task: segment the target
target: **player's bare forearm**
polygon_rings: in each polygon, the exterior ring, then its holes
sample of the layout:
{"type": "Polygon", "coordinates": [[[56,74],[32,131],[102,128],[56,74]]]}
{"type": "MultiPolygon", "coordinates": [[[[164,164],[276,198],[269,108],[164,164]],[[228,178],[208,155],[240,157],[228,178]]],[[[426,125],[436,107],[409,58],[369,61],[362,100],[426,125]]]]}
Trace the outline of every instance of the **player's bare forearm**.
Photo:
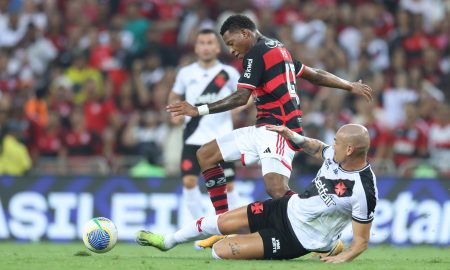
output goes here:
{"type": "Polygon", "coordinates": [[[333,88],[337,88],[345,90],[357,95],[364,97],[368,101],[372,101],[372,90],[367,84],[363,84],[361,80],[357,82],[350,82],[335,75],[324,70],[317,69],[306,67],[301,77],[309,81],[314,84],[327,87],[333,88]]]}
{"type": "Polygon", "coordinates": [[[169,95],[168,102],[168,104],[172,104],[180,101],[183,100],[182,96],[175,93],[176,92],[171,91],[169,95]]]}
{"type": "Polygon", "coordinates": [[[302,142],[304,143],[296,144],[301,147],[304,152],[321,160],[323,160],[323,158],[322,154],[323,150],[327,145],[321,141],[319,140],[307,137],[304,137],[306,141],[302,142]]]}
{"type": "MultiPolygon", "coordinates": [[[[173,104],[179,102],[183,100],[183,96],[177,94],[173,91],[171,91],[169,95],[168,102],[168,104],[173,104]]],[[[170,118],[170,122],[174,125],[181,125],[184,121],[184,116],[180,115],[178,116],[173,116],[170,118]]]]}
{"type": "Polygon", "coordinates": [[[285,126],[266,125],[267,130],[275,131],[288,140],[294,142],[298,146],[302,148],[302,150],[308,154],[321,160],[323,160],[322,154],[323,150],[327,145],[319,140],[303,136],[291,130],[285,126]]]}
{"type": "Polygon", "coordinates": [[[366,241],[359,239],[358,240],[354,239],[350,245],[348,249],[345,250],[341,253],[335,256],[331,257],[325,257],[321,259],[323,261],[329,263],[339,263],[352,261],[354,259],[364,252],[368,247],[368,241],[366,241]]]}
{"type": "Polygon", "coordinates": [[[239,88],[238,90],[234,92],[230,95],[218,101],[208,104],[209,112],[210,113],[218,113],[226,111],[245,105],[248,101],[251,95],[251,90],[243,88],[239,88]]]}
{"type": "Polygon", "coordinates": [[[302,78],[306,79],[313,83],[317,85],[329,87],[333,88],[337,88],[349,91],[351,90],[351,84],[349,81],[339,78],[339,77],[324,70],[323,70],[311,68],[308,69],[310,70],[306,69],[302,76],[302,78]]]}
{"type": "Polygon", "coordinates": [[[366,250],[368,246],[370,235],[371,223],[360,223],[352,220],[353,239],[348,249],[344,251],[336,256],[326,257],[322,258],[321,260],[328,263],[337,263],[346,262],[350,261],[354,259],[366,250]]]}

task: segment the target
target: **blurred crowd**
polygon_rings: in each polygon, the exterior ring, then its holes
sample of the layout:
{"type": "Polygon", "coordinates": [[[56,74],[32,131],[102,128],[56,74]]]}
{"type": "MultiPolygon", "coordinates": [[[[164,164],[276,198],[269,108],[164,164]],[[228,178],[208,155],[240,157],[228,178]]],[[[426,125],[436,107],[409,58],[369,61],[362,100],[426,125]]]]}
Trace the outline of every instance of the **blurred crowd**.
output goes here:
{"type": "MultiPolygon", "coordinates": [[[[172,126],[164,109],[178,68],[196,60],[192,49],[196,31],[205,28],[217,29],[230,14],[242,13],[254,18],[262,34],[281,40],[294,56],[308,66],[320,68],[352,81],[362,80],[374,89],[374,101],[370,103],[342,91],[320,88],[300,79],[298,84],[306,134],[332,144],[335,132],[342,125],[351,122],[365,124],[373,140],[370,155],[371,163],[379,173],[405,176],[430,177],[450,174],[450,0],[381,0],[377,1],[355,0],[348,1],[330,0],[242,0],[238,1],[196,0],[0,0],[0,174],[21,174],[28,171],[38,172],[71,173],[74,168],[82,168],[75,173],[130,173],[135,176],[156,175],[178,175],[182,141],[182,126],[172,126]],[[9,146],[23,149],[19,151],[5,151],[9,146]],[[15,164],[8,167],[3,162],[15,164]]],[[[294,161],[295,173],[312,173],[321,165],[301,152],[294,161]]],[[[244,111],[234,119],[237,127],[255,124],[254,111],[244,111]]],[[[242,71],[241,63],[233,58],[224,50],[220,59],[242,71]]]]}

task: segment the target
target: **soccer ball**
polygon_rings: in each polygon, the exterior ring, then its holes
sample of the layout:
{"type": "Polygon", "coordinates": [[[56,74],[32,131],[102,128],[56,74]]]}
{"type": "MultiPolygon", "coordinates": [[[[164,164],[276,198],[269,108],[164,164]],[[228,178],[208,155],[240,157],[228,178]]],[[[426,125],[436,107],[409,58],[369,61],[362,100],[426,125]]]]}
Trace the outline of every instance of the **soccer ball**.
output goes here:
{"type": "Polygon", "coordinates": [[[104,253],[109,251],[115,246],[117,241],[118,235],[116,227],[112,221],[106,218],[102,217],[97,217],[88,221],[85,226],[83,230],[83,240],[86,247],[90,250],[96,253],[104,253]]]}

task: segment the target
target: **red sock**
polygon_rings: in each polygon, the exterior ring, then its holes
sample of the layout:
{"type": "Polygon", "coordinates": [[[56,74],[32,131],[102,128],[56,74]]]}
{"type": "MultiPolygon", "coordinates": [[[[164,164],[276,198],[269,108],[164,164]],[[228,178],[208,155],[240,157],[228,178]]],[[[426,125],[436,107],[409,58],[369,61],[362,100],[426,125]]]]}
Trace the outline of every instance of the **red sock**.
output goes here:
{"type": "Polygon", "coordinates": [[[228,205],[226,185],[226,180],[223,169],[219,165],[217,166],[206,170],[202,173],[205,180],[205,184],[216,212],[216,214],[220,214],[228,211],[228,205]]]}

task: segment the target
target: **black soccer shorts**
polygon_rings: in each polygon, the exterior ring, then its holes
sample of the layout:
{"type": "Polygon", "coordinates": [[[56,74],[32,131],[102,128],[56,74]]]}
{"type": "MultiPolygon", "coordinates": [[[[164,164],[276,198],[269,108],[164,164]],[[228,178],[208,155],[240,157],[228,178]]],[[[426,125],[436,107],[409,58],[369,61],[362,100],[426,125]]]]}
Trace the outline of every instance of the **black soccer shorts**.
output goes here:
{"type": "MultiPolygon", "coordinates": [[[[181,167],[182,176],[189,175],[198,175],[202,172],[196,156],[197,150],[202,146],[184,144],[182,152],[181,167]]],[[[232,182],[235,178],[235,167],[234,163],[230,162],[223,162],[219,164],[224,170],[224,172],[227,182],[232,182]]]]}
{"type": "Polygon", "coordinates": [[[291,225],[288,219],[287,212],[287,204],[290,196],[285,196],[275,200],[269,200],[262,202],[255,202],[248,205],[247,210],[248,219],[251,232],[259,232],[262,238],[264,247],[264,259],[293,259],[310,253],[301,244],[294,233],[291,225]]]}

